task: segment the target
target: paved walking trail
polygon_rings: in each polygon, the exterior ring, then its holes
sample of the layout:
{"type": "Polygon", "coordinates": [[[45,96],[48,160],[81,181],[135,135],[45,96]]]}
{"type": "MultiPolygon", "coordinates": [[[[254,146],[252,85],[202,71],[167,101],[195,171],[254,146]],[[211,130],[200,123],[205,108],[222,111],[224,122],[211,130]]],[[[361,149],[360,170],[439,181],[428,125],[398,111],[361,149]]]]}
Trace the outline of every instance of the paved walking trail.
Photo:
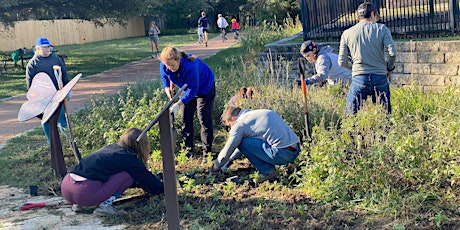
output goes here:
{"type": "MultiPolygon", "coordinates": [[[[73,89],[74,95],[68,104],[69,112],[71,113],[84,106],[85,103],[89,101],[92,95],[101,94],[108,96],[115,94],[125,82],[135,82],[138,78],[153,79],[159,77],[159,61],[148,57],[141,60],[97,74],[91,76],[85,77],[79,81],[73,89]]],[[[35,118],[25,122],[19,122],[17,118],[18,112],[22,104],[27,100],[25,94],[15,97],[4,99],[0,101],[0,149],[6,145],[8,140],[15,136],[40,126],[40,120],[35,118]]],[[[186,51],[196,55],[202,59],[213,55],[225,48],[228,48],[237,42],[233,39],[229,39],[223,43],[219,36],[208,41],[208,47],[198,43],[193,44],[182,48],[186,51]]],[[[228,34],[228,38],[232,38],[232,34],[228,34]]]]}
{"type": "MultiPolygon", "coordinates": [[[[32,197],[25,190],[4,185],[0,183],[0,229],[16,230],[17,229],[86,229],[90,230],[99,229],[125,229],[130,226],[119,225],[117,226],[106,226],[102,223],[104,219],[91,214],[77,214],[71,210],[71,205],[62,205],[54,207],[23,211],[19,211],[19,207],[27,202],[54,202],[59,201],[64,202],[63,197],[37,196],[32,197]]],[[[102,94],[109,96],[114,94],[127,82],[135,82],[138,78],[153,79],[159,77],[159,61],[149,57],[132,63],[81,79],[73,89],[74,95],[68,105],[71,113],[85,105],[94,94],[102,94]]],[[[26,122],[18,122],[17,117],[20,106],[26,101],[25,94],[0,101],[0,149],[7,144],[8,139],[40,126],[40,121],[37,119],[33,119],[26,122]]],[[[230,39],[223,43],[219,36],[208,41],[208,48],[197,43],[186,47],[181,47],[186,51],[194,54],[202,58],[210,57],[218,52],[235,44],[236,40],[230,39]]]]}

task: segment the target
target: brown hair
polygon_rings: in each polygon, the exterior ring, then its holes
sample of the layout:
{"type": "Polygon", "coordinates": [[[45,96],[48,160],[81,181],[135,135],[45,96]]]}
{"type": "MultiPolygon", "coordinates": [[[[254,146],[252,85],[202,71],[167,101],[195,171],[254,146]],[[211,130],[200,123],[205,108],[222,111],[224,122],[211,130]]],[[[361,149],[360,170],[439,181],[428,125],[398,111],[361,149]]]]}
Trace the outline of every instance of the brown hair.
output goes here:
{"type": "Polygon", "coordinates": [[[221,120],[222,124],[228,125],[227,124],[227,122],[231,121],[231,118],[234,117],[238,117],[239,114],[241,110],[241,108],[237,106],[234,106],[230,105],[224,110],[222,116],[221,115],[221,120]]]}
{"type": "Polygon", "coordinates": [[[130,148],[135,151],[138,158],[142,160],[145,165],[147,165],[148,160],[150,159],[150,155],[151,149],[149,141],[147,135],[143,135],[139,142],[137,142],[138,135],[139,136],[142,132],[143,131],[137,128],[128,128],[120,138],[118,142],[116,143],[120,146],[130,148]]]}
{"type": "Polygon", "coordinates": [[[192,62],[196,60],[196,56],[192,55],[193,56],[190,56],[182,50],[180,50],[172,46],[168,46],[163,49],[158,58],[160,61],[165,62],[168,60],[175,60],[179,62],[180,62],[181,58],[182,57],[183,57],[192,62]]]}
{"type": "Polygon", "coordinates": [[[243,85],[237,95],[236,100],[239,100],[244,98],[245,99],[252,99],[253,93],[253,87],[244,87],[243,85]]]}

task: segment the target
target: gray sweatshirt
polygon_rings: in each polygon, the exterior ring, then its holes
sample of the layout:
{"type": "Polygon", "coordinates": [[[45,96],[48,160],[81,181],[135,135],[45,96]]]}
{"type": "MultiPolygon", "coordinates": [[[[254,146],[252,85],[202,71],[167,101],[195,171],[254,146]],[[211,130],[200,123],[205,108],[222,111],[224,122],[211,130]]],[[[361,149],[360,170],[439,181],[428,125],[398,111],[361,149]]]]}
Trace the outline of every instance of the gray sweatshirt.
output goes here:
{"type": "Polygon", "coordinates": [[[389,69],[393,69],[397,52],[390,32],[388,28],[385,25],[368,21],[360,21],[359,23],[344,31],[341,37],[340,44],[338,61],[339,65],[352,70],[352,75],[371,74],[386,75],[389,69]],[[349,62],[349,56],[351,56],[352,65],[349,62]],[[385,55],[387,55],[388,63],[386,61],[385,55]]]}
{"type": "Polygon", "coordinates": [[[345,68],[338,65],[338,58],[337,54],[333,53],[332,54],[333,48],[329,46],[325,46],[320,48],[317,59],[315,62],[315,66],[316,74],[309,78],[308,79],[311,83],[315,83],[320,82],[327,80],[329,85],[335,85],[343,82],[345,83],[350,81],[352,76],[350,70],[345,68]]]}
{"type": "Polygon", "coordinates": [[[285,148],[289,146],[293,146],[300,141],[299,137],[294,132],[278,114],[273,111],[264,109],[258,110],[242,110],[230,130],[228,139],[224,147],[220,152],[214,163],[214,167],[221,168],[228,160],[230,156],[237,148],[244,138],[257,138],[266,141],[271,146],[277,148],[285,148]]]}

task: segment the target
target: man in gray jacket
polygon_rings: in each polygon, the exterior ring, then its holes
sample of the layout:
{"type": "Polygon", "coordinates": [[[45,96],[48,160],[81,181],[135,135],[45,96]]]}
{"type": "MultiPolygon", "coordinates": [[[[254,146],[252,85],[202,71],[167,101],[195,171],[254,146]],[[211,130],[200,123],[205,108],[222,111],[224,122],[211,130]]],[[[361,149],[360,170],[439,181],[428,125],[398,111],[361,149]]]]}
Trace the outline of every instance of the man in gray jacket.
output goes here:
{"type": "Polygon", "coordinates": [[[395,69],[394,62],[395,64],[396,51],[390,31],[385,25],[377,23],[380,18],[377,8],[371,2],[364,2],[358,8],[357,13],[359,17],[359,22],[352,27],[344,31],[340,39],[339,57],[338,61],[339,65],[352,70],[352,81],[348,95],[346,108],[348,114],[353,114],[357,113],[364,101],[369,95],[372,99],[372,103],[376,103],[378,98],[380,103],[384,106],[389,114],[391,113],[390,90],[387,74],[395,69]],[[351,63],[348,61],[351,55],[351,63]],[[384,57],[387,52],[388,58],[384,57]]]}
{"type": "Polygon", "coordinates": [[[237,158],[236,153],[240,152],[247,157],[251,164],[264,176],[258,180],[258,183],[273,179],[278,175],[274,165],[285,165],[291,163],[296,159],[300,152],[299,138],[280,116],[273,111],[264,109],[254,110],[244,110],[235,106],[228,106],[225,110],[222,116],[222,123],[230,128],[228,139],[224,147],[220,152],[211,169],[210,174],[218,173],[227,162],[237,158]]]}

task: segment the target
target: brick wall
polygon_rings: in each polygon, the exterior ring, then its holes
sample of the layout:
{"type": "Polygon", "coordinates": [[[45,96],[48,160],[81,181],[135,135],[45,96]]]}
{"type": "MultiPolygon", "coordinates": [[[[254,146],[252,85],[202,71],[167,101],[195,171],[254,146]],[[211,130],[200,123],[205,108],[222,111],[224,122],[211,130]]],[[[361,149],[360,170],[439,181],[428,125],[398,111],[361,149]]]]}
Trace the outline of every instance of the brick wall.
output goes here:
{"type": "Polygon", "coordinates": [[[394,84],[401,86],[416,84],[423,86],[423,88],[428,90],[445,87],[451,84],[456,86],[460,85],[460,74],[459,70],[460,62],[460,41],[433,41],[411,42],[396,42],[396,48],[398,52],[397,57],[396,69],[390,76],[390,81],[394,84]]]}

